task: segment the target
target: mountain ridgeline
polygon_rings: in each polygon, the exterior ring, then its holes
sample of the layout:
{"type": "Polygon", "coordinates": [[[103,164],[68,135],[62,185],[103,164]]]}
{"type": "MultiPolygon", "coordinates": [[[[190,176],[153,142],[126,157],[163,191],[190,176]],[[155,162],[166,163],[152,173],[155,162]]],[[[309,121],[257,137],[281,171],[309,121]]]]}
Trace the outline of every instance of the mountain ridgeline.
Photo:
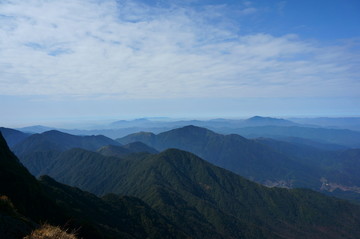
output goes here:
{"type": "Polygon", "coordinates": [[[157,135],[143,132],[130,135],[117,141],[101,136],[77,136],[55,131],[51,131],[40,134],[31,135],[14,146],[13,149],[16,154],[33,175],[38,176],[44,174],[46,168],[52,165],[63,152],[75,148],[81,148],[98,152],[105,156],[125,157],[129,154],[143,152],[153,153],[169,148],[177,148],[191,152],[218,166],[228,169],[240,175],[268,186],[274,186],[291,188],[298,187],[309,188],[353,201],[360,202],[360,179],[357,172],[359,169],[359,158],[356,153],[356,149],[346,149],[327,150],[331,145],[320,147],[314,142],[310,147],[308,141],[283,142],[278,140],[262,138],[250,140],[234,134],[230,135],[221,135],[207,129],[194,126],[188,126],[172,130],[157,135]]]}
{"type": "Polygon", "coordinates": [[[299,186],[306,187],[320,187],[320,182],[317,178],[317,173],[309,167],[296,161],[284,154],[279,153],[267,146],[234,134],[230,135],[221,135],[207,129],[194,126],[187,126],[182,128],[176,129],[155,135],[148,133],[138,133],[127,136],[117,140],[121,143],[129,143],[135,141],[139,141],[149,145],[160,151],[170,148],[176,148],[188,151],[193,153],[216,165],[232,171],[240,175],[261,183],[272,183],[278,186],[291,187],[295,187],[299,186]]]}
{"type": "Polygon", "coordinates": [[[130,154],[134,153],[138,153],[142,152],[154,154],[159,152],[153,148],[148,146],[145,144],[141,142],[134,142],[125,145],[119,146],[111,145],[103,146],[96,151],[105,156],[123,157],[130,154]]]}
{"type": "Polygon", "coordinates": [[[21,155],[30,151],[47,151],[51,150],[58,151],[62,151],[67,150],[73,148],[81,148],[93,151],[95,151],[102,146],[107,145],[120,145],[119,143],[111,139],[101,135],[93,136],[77,136],[69,134],[54,130],[50,130],[52,131],[47,131],[41,134],[33,134],[13,148],[17,155],[21,155]]]}
{"type": "Polygon", "coordinates": [[[131,197],[123,197],[111,194],[107,195],[103,198],[99,198],[94,195],[69,186],[58,183],[49,177],[45,176],[41,177],[40,181],[36,180],[19,162],[15,155],[11,152],[1,134],[0,135],[0,238],[5,239],[13,239],[22,238],[41,223],[45,222],[57,225],[62,225],[71,230],[76,230],[80,238],[92,238],[96,239],[103,238],[187,238],[187,236],[173,225],[165,218],[139,199],[131,197]]]}
{"type": "Polygon", "coordinates": [[[76,136],[54,131],[28,136],[12,147],[26,167],[36,176],[45,175],[36,180],[10,151],[0,135],[0,222],[0,238],[21,238],[44,221],[57,225],[66,225],[70,228],[80,228],[80,236],[84,238],[249,238],[360,238],[360,207],[339,199],[329,197],[307,189],[288,189],[300,186],[324,191],[328,193],[339,193],[346,198],[359,199],[353,194],[359,182],[357,174],[359,167],[359,149],[329,151],[308,145],[263,138],[250,140],[238,135],[223,135],[193,125],[157,134],[140,132],[115,141],[103,136],[76,136]],[[268,187],[246,180],[243,176],[270,186],[280,186],[284,188],[268,187]]]}
{"type": "Polygon", "coordinates": [[[20,158],[22,163],[26,166],[33,175],[40,176],[40,171],[52,163],[61,152],[74,148],[81,148],[93,151],[95,151],[104,146],[110,145],[113,146],[120,146],[121,144],[111,139],[101,135],[95,136],[78,136],[69,134],[54,130],[50,130],[41,134],[33,134],[12,147],[13,152],[20,158]]]}
{"type": "Polygon", "coordinates": [[[130,155],[126,158],[107,157],[95,152],[78,149],[73,149],[57,160],[53,167],[48,168],[47,173],[61,182],[84,189],[99,195],[110,193],[133,196],[140,198],[186,233],[194,238],[357,238],[353,235],[360,235],[360,230],[357,226],[360,221],[360,210],[358,206],[305,189],[292,189],[268,188],[247,180],[229,171],[212,165],[193,154],[175,149],[170,149],[157,154],[148,154],[130,155]]]}
{"type": "Polygon", "coordinates": [[[121,143],[127,143],[135,141],[139,141],[149,145],[160,151],[169,148],[176,148],[188,151],[193,153],[216,165],[232,171],[247,178],[269,186],[292,187],[303,187],[326,192],[338,196],[350,199],[360,199],[360,182],[358,174],[354,172],[360,170],[359,163],[360,159],[357,155],[357,149],[348,150],[332,151],[322,149],[299,143],[292,143],[271,139],[247,139],[235,134],[227,135],[218,134],[207,129],[194,126],[188,126],[181,128],[172,130],[155,135],[155,134],[142,132],[129,135],[117,140],[121,143]],[[347,192],[345,195],[341,192],[347,192]]]}
{"type": "Polygon", "coordinates": [[[265,137],[283,140],[291,140],[292,138],[305,139],[320,143],[337,145],[350,148],[360,148],[360,132],[356,131],[352,131],[347,129],[339,129],[323,128],[315,127],[293,126],[266,126],[249,127],[245,127],[234,129],[222,129],[221,132],[224,133],[234,133],[242,135],[248,138],[265,137]]]}
{"type": "Polygon", "coordinates": [[[6,140],[6,141],[10,148],[24,140],[31,135],[20,131],[8,128],[0,127],[0,131],[3,136],[6,140]]]}

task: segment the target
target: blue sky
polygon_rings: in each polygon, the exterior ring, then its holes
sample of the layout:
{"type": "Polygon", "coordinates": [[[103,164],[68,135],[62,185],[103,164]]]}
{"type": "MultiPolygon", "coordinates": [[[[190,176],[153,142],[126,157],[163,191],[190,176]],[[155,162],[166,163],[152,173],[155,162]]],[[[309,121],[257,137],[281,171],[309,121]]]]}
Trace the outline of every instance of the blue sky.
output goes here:
{"type": "Polygon", "coordinates": [[[360,116],[360,2],[356,0],[334,0],[300,1],[296,0],[218,1],[155,1],[71,0],[57,1],[47,0],[11,1],[0,1],[0,106],[2,110],[0,125],[11,127],[38,123],[49,124],[62,121],[108,119],[125,119],[150,116],[185,117],[193,118],[244,117],[255,115],[274,116],[360,116]]]}

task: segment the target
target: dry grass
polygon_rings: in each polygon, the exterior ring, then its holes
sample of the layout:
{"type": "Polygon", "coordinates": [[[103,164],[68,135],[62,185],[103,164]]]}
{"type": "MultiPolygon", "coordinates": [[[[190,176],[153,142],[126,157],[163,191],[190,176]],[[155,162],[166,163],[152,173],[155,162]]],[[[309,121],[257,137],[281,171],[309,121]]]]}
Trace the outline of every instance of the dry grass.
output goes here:
{"type": "Polygon", "coordinates": [[[10,207],[14,208],[14,206],[11,201],[8,197],[4,195],[0,195],[0,203],[8,205],[10,207]]]}
{"type": "Polygon", "coordinates": [[[44,224],[39,228],[32,232],[31,234],[23,238],[26,239],[77,239],[77,238],[74,233],[70,233],[61,229],[61,228],[53,226],[46,224],[44,224]]]}
{"type": "Polygon", "coordinates": [[[8,197],[4,195],[0,195],[0,211],[11,214],[16,214],[16,210],[13,204],[9,198],[8,197]]]}

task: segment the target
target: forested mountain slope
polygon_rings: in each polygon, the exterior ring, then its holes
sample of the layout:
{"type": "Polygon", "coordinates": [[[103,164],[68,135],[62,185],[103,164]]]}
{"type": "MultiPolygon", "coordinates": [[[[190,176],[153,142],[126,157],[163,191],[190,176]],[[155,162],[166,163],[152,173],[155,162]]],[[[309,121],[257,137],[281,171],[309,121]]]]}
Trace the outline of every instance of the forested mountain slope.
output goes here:
{"type": "Polygon", "coordinates": [[[215,238],[357,238],[360,234],[360,211],[359,207],[338,199],[328,197],[310,190],[294,189],[268,188],[252,182],[221,168],[214,166],[190,153],[175,149],[168,150],[156,155],[144,154],[132,155],[127,158],[105,157],[100,154],[79,149],[74,149],[64,153],[47,173],[54,176],[59,181],[82,188],[97,194],[112,193],[139,197],[163,215],[175,223],[178,227],[196,238],[210,237],[215,238]]]}
{"type": "Polygon", "coordinates": [[[14,239],[21,238],[27,234],[41,223],[47,222],[56,225],[63,225],[67,228],[76,230],[80,238],[92,238],[96,239],[103,238],[186,238],[187,236],[175,226],[139,199],[131,197],[123,197],[112,195],[108,195],[101,199],[90,193],[58,183],[46,176],[42,177],[39,182],[21,165],[16,157],[9,149],[1,134],[0,135],[0,238],[5,239],[14,239]]]}

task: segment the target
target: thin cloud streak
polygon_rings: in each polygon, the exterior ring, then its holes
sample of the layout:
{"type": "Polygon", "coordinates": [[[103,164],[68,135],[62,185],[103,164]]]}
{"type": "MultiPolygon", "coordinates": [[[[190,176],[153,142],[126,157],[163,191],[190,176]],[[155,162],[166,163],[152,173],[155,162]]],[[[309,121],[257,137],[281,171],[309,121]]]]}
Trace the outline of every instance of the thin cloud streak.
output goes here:
{"type": "MultiPolygon", "coordinates": [[[[200,11],[185,7],[177,7],[165,8],[146,5],[130,1],[12,1],[1,3],[0,12],[0,95],[54,95],[90,97],[97,95],[124,98],[180,98],[203,97],[296,97],[359,96],[360,88],[359,78],[360,74],[358,42],[336,46],[323,46],[319,43],[304,40],[293,34],[274,36],[264,33],[241,35],[235,31],[236,27],[225,20],[220,24],[209,24],[211,16],[220,17],[213,13],[217,11],[223,12],[223,6],[218,8],[211,6],[200,11]]],[[[239,10],[244,16],[258,13],[254,7],[246,6],[239,10]]]]}

